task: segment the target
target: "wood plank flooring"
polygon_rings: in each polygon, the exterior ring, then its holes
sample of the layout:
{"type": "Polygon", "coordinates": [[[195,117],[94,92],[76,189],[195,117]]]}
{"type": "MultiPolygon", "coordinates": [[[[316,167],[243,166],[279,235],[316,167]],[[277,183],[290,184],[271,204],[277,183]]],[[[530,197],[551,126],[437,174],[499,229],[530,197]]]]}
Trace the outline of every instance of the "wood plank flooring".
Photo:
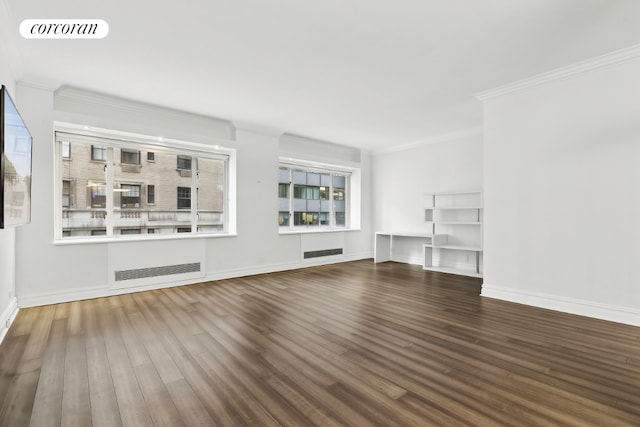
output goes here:
{"type": "Polygon", "coordinates": [[[481,280],[423,271],[420,267],[394,263],[374,264],[369,260],[21,310],[0,348],[0,426],[359,426],[503,426],[626,426],[640,426],[640,328],[596,320],[479,297],[481,280]]]}

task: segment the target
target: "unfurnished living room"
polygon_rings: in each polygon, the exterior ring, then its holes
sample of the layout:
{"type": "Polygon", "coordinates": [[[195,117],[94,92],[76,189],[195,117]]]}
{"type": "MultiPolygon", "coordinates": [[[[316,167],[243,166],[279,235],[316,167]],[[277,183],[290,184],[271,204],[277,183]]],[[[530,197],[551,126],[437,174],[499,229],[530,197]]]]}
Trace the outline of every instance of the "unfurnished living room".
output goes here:
{"type": "Polygon", "coordinates": [[[504,0],[150,1],[0,0],[0,426],[640,426],[640,38],[640,0],[504,0]]]}

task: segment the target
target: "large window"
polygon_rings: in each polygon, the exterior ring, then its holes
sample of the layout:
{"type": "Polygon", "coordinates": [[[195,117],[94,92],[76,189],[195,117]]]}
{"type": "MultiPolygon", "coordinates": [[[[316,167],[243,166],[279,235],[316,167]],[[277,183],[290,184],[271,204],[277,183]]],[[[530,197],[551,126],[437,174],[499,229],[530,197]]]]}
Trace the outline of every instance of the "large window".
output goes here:
{"type": "Polygon", "coordinates": [[[306,164],[280,164],[279,172],[278,193],[279,201],[278,224],[281,230],[304,228],[345,228],[349,226],[347,222],[348,190],[351,172],[347,170],[334,169],[330,167],[310,166],[306,164]]]}
{"type": "Polygon", "coordinates": [[[182,233],[202,234],[207,233],[224,233],[228,231],[228,184],[229,154],[219,149],[214,150],[197,144],[164,141],[162,146],[154,144],[150,137],[148,144],[141,141],[144,137],[137,135],[130,141],[118,134],[111,135],[106,131],[95,131],[90,135],[84,135],[79,129],[78,133],[56,131],[56,141],[59,159],[56,169],[59,184],[57,204],[57,239],[88,239],[115,238],[126,235],[139,234],[140,239],[182,233]],[[153,161],[140,166],[141,153],[153,153],[153,161]],[[194,173],[176,174],[176,164],[194,173]],[[74,154],[72,158],[62,157],[72,150],[74,154]],[[134,168],[130,167],[124,168],[120,164],[139,165],[134,168]]]}

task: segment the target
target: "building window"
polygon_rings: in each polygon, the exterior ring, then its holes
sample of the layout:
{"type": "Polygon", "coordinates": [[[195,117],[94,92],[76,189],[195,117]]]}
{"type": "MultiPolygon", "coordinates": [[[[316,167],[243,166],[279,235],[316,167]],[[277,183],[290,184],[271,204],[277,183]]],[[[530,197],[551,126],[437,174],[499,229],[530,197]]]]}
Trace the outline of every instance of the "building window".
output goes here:
{"type": "Polygon", "coordinates": [[[191,209],[191,187],[177,187],[177,209],[191,209]]]}
{"type": "Polygon", "coordinates": [[[126,164],[130,164],[139,165],[140,163],[140,151],[138,150],[125,149],[121,149],[121,163],[126,164]]]}
{"type": "Polygon", "coordinates": [[[140,185],[121,184],[121,208],[140,208],[140,185]]]}
{"type": "Polygon", "coordinates": [[[121,229],[120,232],[121,235],[137,235],[141,234],[141,229],[121,229]]]}
{"type": "Polygon", "coordinates": [[[155,161],[155,153],[153,152],[147,152],[147,161],[151,162],[155,161]]]}
{"type": "Polygon", "coordinates": [[[89,180],[87,186],[89,194],[89,201],[88,207],[93,208],[106,208],[106,184],[103,182],[98,182],[89,180]]]}
{"type": "Polygon", "coordinates": [[[310,166],[305,163],[298,164],[292,163],[280,164],[279,173],[278,193],[279,199],[278,222],[280,229],[293,229],[301,227],[336,228],[347,228],[348,187],[352,174],[351,170],[334,169],[329,166],[318,167],[310,166]]]}
{"type": "Polygon", "coordinates": [[[62,141],[62,157],[65,159],[69,159],[71,156],[71,150],[70,143],[67,141],[62,141]]]}
{"type": "Polygon", "coordinates": [[[192,167],[192,158],[189,156],[184,156],[178,155],[177,158],[177,169],[188,170],[190,171],[192,167]]]}
{"type": "Polygon", "coordinates": [[[147,185],[147,203],[150,204],[155,204],[155,185],[147,185]]]}
{"type": "Polygon", "coordinates": [[[62,207],[65,208],[70,208],[71,206],[71,181],[67,180],[63,180],[62,184],[62,207]]]}
{"type": "Polygon", "coordinates": [[[106,161],[107,159],[107,151],[106,147],[96,146],[91,146],[91,159],[95,161],[106,161]]]}
{"type": "Polygon", "coordinates": [[[278,197],[281,198],[288,198],[289,194],[290,184],[286,183],[279,183],[278,190],[278,197]]]}
{"type": "Polygon", "coordinates": [[[135,135],[129,140],[123,139],[123,134],[93,129],[85,131],[73,127],[68,131],[56,130],[56,153],[62,153],[64,141],[73,146],[74,154],[73,159],[64,159],[59,155],[56,165],[57,182],[61,184],[56,199],[56,239],[70,239],[96,237],[116,238],[121,235],[134,232],[126,230],[140,230],[140,239],[151,238],[148,234],[161,234],[184,233],[213,234],[226,233],[234,226],[229,216],[229,158],[234,155],[233,151],[205,146],[199,151],[190,143],[173,142],[171,148],[156,146],[157,138],[135,135]],[[131,169],[121,167],[113,162],[119,158],[124,163],[139,163],[141,157],[153,152],[154,166],[136,169],[134,183],[131,169]],[[176,158],[186,159],[181,165],[191,167],[188,174],[175,174],[176,158]]]}

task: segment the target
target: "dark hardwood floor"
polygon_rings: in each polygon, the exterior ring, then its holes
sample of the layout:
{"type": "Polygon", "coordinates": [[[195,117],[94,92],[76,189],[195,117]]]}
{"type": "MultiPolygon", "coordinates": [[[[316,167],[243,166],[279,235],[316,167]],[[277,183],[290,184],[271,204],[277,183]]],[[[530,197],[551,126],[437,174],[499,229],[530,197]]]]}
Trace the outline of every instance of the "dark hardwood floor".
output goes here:
{"type": "Polygon", "coordinates": [[[280,425],[356,426],[505,425],[640,426],[640,328],[555,312],[479,297],[481,280],[423,271],[420,267],[394,263],[373,264],[370,260],[21,310],[0,348],[0,426],[52,425],[101,426],[247,426],[280,425]]]}

